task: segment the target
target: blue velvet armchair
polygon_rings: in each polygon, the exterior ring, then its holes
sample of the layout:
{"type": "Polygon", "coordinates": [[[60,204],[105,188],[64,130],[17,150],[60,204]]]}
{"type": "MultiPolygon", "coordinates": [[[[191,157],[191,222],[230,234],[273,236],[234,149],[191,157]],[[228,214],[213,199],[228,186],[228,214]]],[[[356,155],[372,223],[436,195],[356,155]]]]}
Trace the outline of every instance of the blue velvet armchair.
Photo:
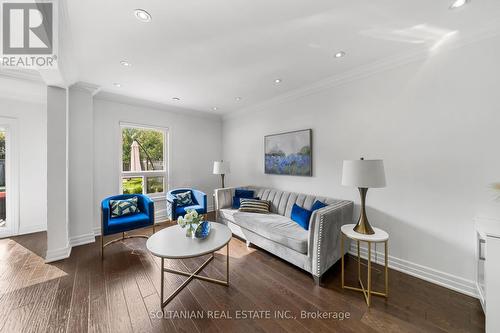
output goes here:
{"type": "Polygon", "coordinates": [[[105,247],[113,243],[129,238],[141,237],[142,238],[148,238],[148,236],[142,235],[134,235],[126,236],[125,232],[149,226],[153,226],[153,233],[155,232],[154,215],[154,203],[148,196],[140,194],[124,194],[120,195],[117,195],[106,198],[101,202],[101,226],[102,230],[101,239],[101,256],[103,257],[105,247]],[[131,198],[136,196],[138,199],[138,206],[139,212],[133,214],[117,217],[111,217],[110,200],[122,200],[131,198]],[[104,241],[104,236],[111,235],[111,234],[122,233],[122,237],[111,241],[105,244],[104,241]]]}
{"type": "Polygon", "coordinates": [[[172,190],[167,193],[167,214],[170,220],[177,220],[178,216],[184,216],[187,210],[195,209],[199,214],[207,214],[207,195],[200,191],[193,189],[185,188],[181,188],[172,190]],[[191,191],[191,196],[194,204],[189,206],[179,206],[176,196],[177,193],[188,192],[186,191],[191,191]]]}

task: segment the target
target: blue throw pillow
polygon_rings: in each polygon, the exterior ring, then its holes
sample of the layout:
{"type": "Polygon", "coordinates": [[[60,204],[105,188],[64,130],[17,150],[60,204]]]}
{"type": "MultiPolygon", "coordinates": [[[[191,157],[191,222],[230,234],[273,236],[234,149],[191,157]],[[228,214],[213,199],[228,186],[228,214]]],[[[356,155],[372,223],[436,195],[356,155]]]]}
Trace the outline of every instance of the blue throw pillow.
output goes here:
{"type": "Polygon", "coordinates": [[[312,206],[311,209],[311,211],[314,211],[318,209],[324,208],[324,207],[328,206],[328,205],[318,200],[316,200],[312,206]]]}
{"type": "Polygon", "coordinates": [[[111,218],[119,217],[134,214],[139,212],[138,203],[138,197],[135,197],[135,196],[128,199],[118,200],[110,200],[110,201],[111,218]]]}
{"type": "Polygon", "coordinates": [[[232,208],[235,209],[239,209],[240,205],[240,199],[242,198],[234,196],[233,199],[232,208]]]}
{"type": "MultiPolygon", "coordinates": [[[[234,196],[233,198],[233,202],[232,207],[234,209],[239,209],[241,204],[241,197],[234,196]]],[[[251,199],[260,200],[260,198],[258,197],[254,197],[251,199]]],[[[248,198],[244,198],[242,199],[246,199],[248,198]]]]}
{"type": "Polygon", "coordinates": [[[294,204],[292,208],[291,215],[291,219],[300,225],[303,229],[308,230],[309,228],[309,222],[312,212],[295,204],[294,204]]]}
{"type": "Polygon", "coordinates": [[[193,199],[192,201],[191,191],[185,191],[187,192],[183,192],[175,194],[175,195],[177,199],[177,206],[179,207],[190,206],[194,204],[193,199]]]}
{"type": "Polygon", "coordinates": [[[240,189],[236,189],[235,192],[235,197],[244,198],[253,198],[254,196],[254,191],[252,190],[240,189]]]}

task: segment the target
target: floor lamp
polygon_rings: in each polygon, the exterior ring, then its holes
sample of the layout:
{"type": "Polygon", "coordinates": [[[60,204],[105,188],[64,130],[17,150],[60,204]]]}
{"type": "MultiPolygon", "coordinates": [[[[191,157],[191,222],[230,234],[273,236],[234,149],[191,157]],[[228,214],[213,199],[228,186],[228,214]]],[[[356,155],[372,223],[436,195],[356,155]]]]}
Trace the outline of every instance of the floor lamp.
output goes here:
{"type": "Polygon", "coordinates": [[[229,162],[225,162],[221,160],[222,161],[214,161],[213,170],[213,174],[219,175],[221,176],[222,188],[226,187],[225,186],[224,179],[226,173],[227,175],[230,171],[229,162]]]}

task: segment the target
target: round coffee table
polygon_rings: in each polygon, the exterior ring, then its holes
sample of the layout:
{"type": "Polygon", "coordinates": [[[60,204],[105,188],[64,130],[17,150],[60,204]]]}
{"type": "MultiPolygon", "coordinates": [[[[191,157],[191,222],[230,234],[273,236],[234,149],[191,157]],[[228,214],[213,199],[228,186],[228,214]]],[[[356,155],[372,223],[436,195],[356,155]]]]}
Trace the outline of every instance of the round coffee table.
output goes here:
{"type": "Polygon", "coordinates": [[[225,225],[215,222],[211,222],[211,230],[209,235],[204,239],[189,238],[185,236],[186,231],[178,225],[172,226],[161,230],[152,235],[147,241],[146,246],[149,251],[154,255],[161,258],[161,297],[160,301],[162,309],[185,287],[195,278],[201,280],[219,284],[229,286],[229,242],[232,236],[231,230],[225,225]],[[214,252],[224,247],[226,245],[226,279],[225,281],[198,275],[208,264],[208,263],[214,259],[214,252]],[[198,268],[193,272],[186,272],[173,269],[165,268],[164,259],[182,259],[198,257],[211,253],[211,256],[198,268]],[[176,274],[189,277],[164,301],[164,272],[176,274]]]}

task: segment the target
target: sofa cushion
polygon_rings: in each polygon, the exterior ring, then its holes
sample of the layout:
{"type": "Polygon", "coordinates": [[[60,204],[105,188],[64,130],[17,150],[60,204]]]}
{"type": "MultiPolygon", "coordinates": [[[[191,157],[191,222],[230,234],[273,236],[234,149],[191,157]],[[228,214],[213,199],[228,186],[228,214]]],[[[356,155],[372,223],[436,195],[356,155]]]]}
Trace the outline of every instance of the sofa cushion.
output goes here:
{"type": "Polygon", "coordinates": [[[137,214],[123,216],[110,219],[107,226],[105,227],[104,234],[106,235],[131,230],[152,224],[150,219],[148,215],[144,213],[135,213],[137,214]]]}
{"type": "Polygon", "coordinates": [[[259,200],[253,199],[241,198],[240,202],[240,206],[239,210],[243,212],[247,212],[258,213],[266,214],[269,213],[270,204],[269,201],[259,200]]]}
{"type": "Polygon", "coordinates": [[[177,216],[184,216],[187,212],[187,210],[195,210],[200,214],[204,214],[205,212],[205,210],[203,206],[201,205],[191,205],[193,206],[188,206],[176,207],[175,213],[176,211],[177,216]]]}
{"type": "Polygon", "coordinates": [[[238,188],[236,189],[235,190],[235,197],[244,198],[253,198],[254,196],[254,191],[252,190],[238,188]]]}
{"type": "Polygon", "coordinates": [[[234,209],[226,208],[224,209],[220,209],[218,212],[218,213],[220,217],[229,221],[233,223],[235,223],[234,215],[237,211],[238,213],[238,209],[234,209]]]}
{"type": "Polygon", "coordinates": [[[309,230],[309,222],[312,212],[312,211],[306,209],[301,207],[294,203],[291,214],[291,219],[299,225],[305,230],[309,230]]]}
{"type": "Polygon", "coordinates": [[[328,205],[322,202],[323,201],[316,200],[312,206],[311,209],[311,211],[313,211],[323,208],[327,206],[328,205]]]}
{"type": "Polygon", "coordinates": [[[320,201],[328,205],[333,204],[340,201],[337,200],[320,196],[309,195],[293,192],[288,192],[269,188],[254,186],[249,187],[249,189],[254,190],[256,196],[261,198],[261,200],[267,200],[271,202],[270,209],[271,213],[275,213],[289,217],[291,217],[291,212],[294,203],[306,209],[311,210],[313,205],[316,201],[320,201]]]}
{"type": "Polygon", "coordinates": [[[259,235],[303,254],[307,253],[308,239],[308,232],[302,228],[296,223],[289,218],[278,214],[265,214],[251,213],[235,211],[232,215],[234,223],[259,235]]]}
{"type": "Polygon", "coordinates": [[[186,206],[190,206],[194,204],[192,197],[191,191],[185,191],[187,192],[183,192],[175,194],[175,195],[177,199],[177,206],[179,207],[186,206]]]}
{"type": "MultiPolygon", "coordinates": [[[[234,196],[233,199],[232,208],[235,209],[239,209],[241,204],[241,199],[247,199],[245,198],[234,196]]],[[[261,199],[257,197],[254,197],[250,199],[259,200],[261,199]]]]}
{"type": "Polygon", "coordinates": [[[110,200],[111,218],[115,218],[128,215],[135,214],[139,212],[138,203],[138,197],[134,196],[134,197],[126,199],[118,200],[110,200]]]}

